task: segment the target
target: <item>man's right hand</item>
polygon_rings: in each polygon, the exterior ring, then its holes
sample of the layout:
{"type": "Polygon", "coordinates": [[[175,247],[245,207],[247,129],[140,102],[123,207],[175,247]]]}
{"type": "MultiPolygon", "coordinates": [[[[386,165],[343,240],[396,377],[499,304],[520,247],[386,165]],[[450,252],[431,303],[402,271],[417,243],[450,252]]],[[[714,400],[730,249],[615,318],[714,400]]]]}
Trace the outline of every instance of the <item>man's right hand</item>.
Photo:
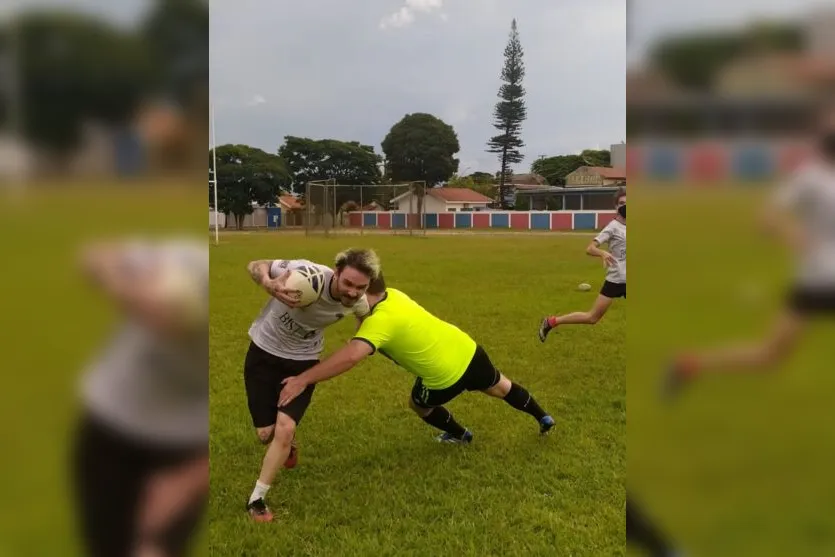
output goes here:
{"type": "Polygon", "coordinates": [[[277,299],[289,307],[298,307],[300,301],[301,291],[286,288],[286,281],[291,271],[287,270],[278,277],[274,279],[268,279],[263,285],[266,291],[273,297],[277,299]]]}
{"type": "Polygon", "coordinates": [[[617,259],[610,253],[606,251],[601,251],[601,258],[603,262],[604,267],[613,267],[618,265],[617,259]]]}

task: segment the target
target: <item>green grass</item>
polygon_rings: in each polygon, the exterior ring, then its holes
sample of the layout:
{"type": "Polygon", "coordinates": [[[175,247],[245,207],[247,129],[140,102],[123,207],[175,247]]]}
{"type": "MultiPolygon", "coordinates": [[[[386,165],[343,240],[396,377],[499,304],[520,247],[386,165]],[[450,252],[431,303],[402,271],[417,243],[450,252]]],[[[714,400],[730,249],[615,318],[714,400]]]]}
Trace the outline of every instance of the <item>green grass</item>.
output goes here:
{"type": "MultiPolygon", "coordinates": [[[[588,238],[581,236],[486,237],[482,236],[419,238],[380,236],[357,238],[294,237],[278,234],[225,235],[220,246],[212,247],[211,412],[212,491],[209,536],[212,555],[360,556],[495,555],[623,555],[625,531],[623,516],[626,466],[625,353],[626,303],[618,303],[597,327],[567,327],[542,346],[535,335],[539,319],[545,312],[565,312],[589,307],[595,295],[574,290],[580,281],[599,285],[604,275],[599,262],[582,254],[588,238]],[[268,497],[277,519],[271,524],[252,524],[242,510],[258,473],[264,450],[256,441],[247,410],[241,374],[249,324],[266,299],[244,272],[247,261],[258,258],[307,258],[328,264],[337,251],[350,245],[373,246],[381,256],[389,285],[403,290],[432,312],[460,326],[486,347],[495,363],[513,380],[525,386],[559,422],[550,438],[540,438],[534,419],[480,393],[466,393],[448,405],[458,420],[476,433],[470,447],[443,446],[432,441],[435,432],[407,409],[412,376],[376,355],[347,374],[319,386],[298,433],[301,460],[297,469],[281,473],[268,497]]],[[[326,354],[349,339],[350,323],[340,323],[327,332],[326,354]]]]}
{"type": "Polygon", "coordinates": [[[831,404],[835,388],[835,351],[831,324],[814,327],[787,364],[776,373],[705,378],[671,405],[662,404],[657,396],[662,367],[668,355],[682,349],[709,348],[757,338],[767,331],[784,297],[791,269],[785,252],[757,232],[757,216],[765,191],[670,191],[636,188],[632,195],[631,214],[633,219],[630,258],[632,312],[628,338],[628,475],[630,488],[642,497],[651,515],[694,555],[835,555],[835,481],[831,472],[835,448],[831,404]]]}
{"type": "MultiPolygon", "coordinates": [[[[149,234],[157,236],[205,230],[204,189],[190,190],[172,183],[134,183],[127,187],[119,183],[86,184],[40,184],[18,198],[0,190],[0,250],[4,259],[0,282],[4,295],[0,304],[0,330],[3,340],[3,368],[7,375],[0,398],[0,437],[2,444],[0,463],[0,524],[0,555],[82,555],[77,538],[76,508],[68,465],[74,441],[78,408],[78,380],[113,333],[118,318],[113,307],[88,285],[78,273],[77,252],[88,243],[149,234]]],[[[195,552],[205,551],[205,534],[201,532],[195,552]]]]}

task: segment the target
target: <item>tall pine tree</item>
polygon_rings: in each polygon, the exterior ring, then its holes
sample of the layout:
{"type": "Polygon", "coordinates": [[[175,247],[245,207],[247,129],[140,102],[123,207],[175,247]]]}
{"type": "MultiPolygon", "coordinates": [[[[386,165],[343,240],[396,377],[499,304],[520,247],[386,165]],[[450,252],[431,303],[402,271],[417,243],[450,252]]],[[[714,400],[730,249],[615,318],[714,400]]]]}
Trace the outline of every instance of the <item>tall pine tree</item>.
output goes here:
{"type": "Polygon", "coordinates": [[[525,72],[523,60],[523,51],[519,37],[516,19],[513,18],[509,42],[504,51],[505,62],[501,75],[502,84],[499,89],[498,95],[501,100],[495,105],[493,126],[501,133],[489,139],[487,151],[498,155],[501,167],[499,175],[500,185],[500,196],[505,197],[505,185],[511,175],[510,166],[521,162],[524,157],[520,150],[524,145],[521,136],[522,123],[527,115],[524,99],[525,91],[522,82],[525,72]]]}

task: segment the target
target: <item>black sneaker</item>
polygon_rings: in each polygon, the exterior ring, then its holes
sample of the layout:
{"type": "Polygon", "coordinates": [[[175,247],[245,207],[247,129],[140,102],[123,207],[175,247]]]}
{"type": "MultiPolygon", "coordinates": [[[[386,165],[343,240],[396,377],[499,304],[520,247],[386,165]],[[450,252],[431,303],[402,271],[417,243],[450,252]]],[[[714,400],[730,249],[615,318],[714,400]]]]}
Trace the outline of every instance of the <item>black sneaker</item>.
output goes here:
{"type": "Polygon", "coordinates": [[[466,430],[462,437],[455,437],[449,433],[445,432],[437,436],[436,439],[437,441],[442,443],[457,444],[464,444],[466,445],[471,443],[473,439],[473,434],[468,430],[466,430]]]}
{"type": "Polygon", "coordinates": [[[554,327],[550,327],[549,320],[547,317],[542,320],[538,331],[538,335],[541,342],[544,343],[549,333],[554,327]]]}
{"type": "Polygon", "coordinates": [[[257,522],[269,522],[273,520],[273,515],[265,503],[262,497],[247,504],[246,509],[252,519],[257,522]]]}

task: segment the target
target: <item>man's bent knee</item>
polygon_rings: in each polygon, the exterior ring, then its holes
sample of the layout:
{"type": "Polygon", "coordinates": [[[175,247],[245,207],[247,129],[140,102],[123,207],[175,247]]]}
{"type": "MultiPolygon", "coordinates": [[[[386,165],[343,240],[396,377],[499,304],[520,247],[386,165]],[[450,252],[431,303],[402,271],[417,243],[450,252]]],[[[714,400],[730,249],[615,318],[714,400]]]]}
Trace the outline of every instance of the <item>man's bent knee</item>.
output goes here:
{"type": "Polygon", "coordinates": [[[504,398],[509,392],[512,386],[512,382],[506,377],[502,374],[499,381],[493,386],[489,388],[484,390],[483,392],[488,395],[499,398],[504,398]]]}
{"type": "Polygon", "coordinates": [[[414,399],[410,398],[409,403],[410,408],[421,417],[426,417],[431,413],[433,409],[429,408],[421,407],[415,403],[414,399]]]}
{"type": "Polygon", "coordinates": [[[602,318],[603,317],[603,313],[597,312],[593,312],[587,315],[587,323],[593,325],[597,324],[602,318]]]}
{"type": "Polygon", "coordinates": [[[259,440],[263,444],[269,444],[272,440],[274,435],[275,425],[265,427],[261,428],[257,428],[256,432],[259,440]]]}
{"type": "Polygon", "coordinates": [[[296,422],[289,416],[283,413],[279,413],[277,422],[275,427],[274,440],[289,444],[292,440],[295,434],[296,428],[296,422]]]}

